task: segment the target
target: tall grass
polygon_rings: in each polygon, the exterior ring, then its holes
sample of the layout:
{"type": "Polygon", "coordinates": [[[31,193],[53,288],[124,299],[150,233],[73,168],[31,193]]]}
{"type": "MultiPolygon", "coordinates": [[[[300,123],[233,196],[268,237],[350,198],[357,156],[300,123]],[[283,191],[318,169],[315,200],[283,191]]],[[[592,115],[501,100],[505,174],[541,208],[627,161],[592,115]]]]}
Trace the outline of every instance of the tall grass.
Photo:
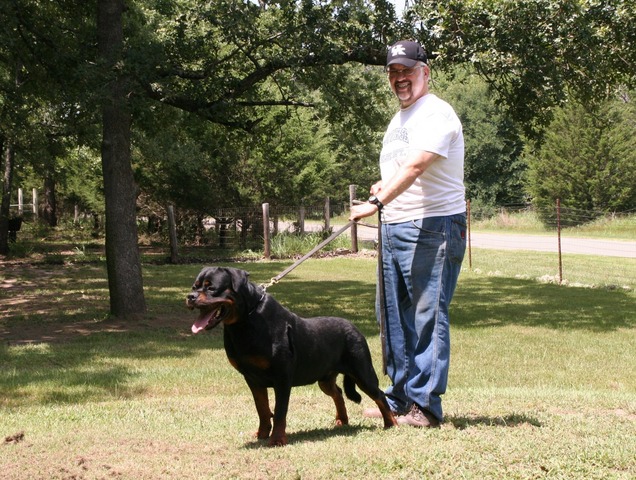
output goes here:
{"type": "MultiPolygon", "coordinates": [[[[252,437],[258,421],[247,385],[225,359],[220,329],[193,337],[188,330],[196,314],[185,309],[183,300],[200,265],[145,265],[144,277],[149,313],[146,318],[121,325],[106,317],[108,302],[104,268],[87,265],[62,265],[52,274],[45,266],[7,269],[0,274],[0,330],[4,333],[50,332],[52,340],[30,345],[4,341],[0,347],[0,437],[0,476],[4,479],[120,478],[125,479],[413,478],[476,479],[630,479],[636,476],[636,327],[634,291],[560,286],[535,280],[533,273],[520,277],[463,269],[451,314],[453,344],[449,388],[444,398],[446,421],[440,430],[424,431],[408,428],[382,430],[380,421],[363,418],[362,409],[372,405],[366,397],[360,406],[348,402],[351,426],[334,428],[334,404],[314,385],[293,389],[288,418],[289,446],[272,450],[252,437]],[[54,333],[75,324],[76,334],[59,338],[54,333]]],[[[374,316],[375,260],[364,258],[331,258],[308,261],[268,291],[282,303],[302,315],[332,314],[347,317],[362,330],[369,342],[376,367],[381,364],[378,331],[374,316]]],[[[247,269],[255,283],[264,282],[291,263],[278,261],[231,265],[247,269]]],[[[506,259],[522,270],[524,261],[513,252],[500,252],[495,261],[506,259]]],[[[620,264],[620,258],[607,265],[609,270],[620,264]]]]}
{"type": "MultiPolygon", "coordinates": [[[[274,236],[271,241],[271,253],[274,258],[286,258],[305,254],[324,240],[330,236],[331,232],[320,231],[318,232],[307,233],[302,235],[289,232],[285,232],[274,236]]],[[[351,241],[345,234],[337,237],[322,249],[323,252],[331,252],[344,249],[347,250],[351,248],[351,241]]]]}
{"type": "MultiPolygon", "coordinates": [[[[501,209],[497,214],[481,219],[472,219],[471,228],[476,231],[538,234],[555,232],[557,226],[546,227],[540,220],[536,212],[529,210],[511,210],[501,209]]],[[[636,215],[609,216],[603,216],[578,226],[563,228],[561,232],[563,236],[634,240],[636,236],[636,215]]]]}

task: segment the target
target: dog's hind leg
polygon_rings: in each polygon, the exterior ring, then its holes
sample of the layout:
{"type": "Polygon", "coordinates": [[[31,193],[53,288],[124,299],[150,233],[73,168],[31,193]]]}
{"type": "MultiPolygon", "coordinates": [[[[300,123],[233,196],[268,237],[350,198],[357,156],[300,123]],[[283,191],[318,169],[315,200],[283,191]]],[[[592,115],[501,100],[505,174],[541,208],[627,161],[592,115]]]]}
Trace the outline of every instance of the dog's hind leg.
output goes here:
{"type": "Polygon", "coordinates": [[[374,402],[375,401],[382,415],[384,423],[384,428],[388,428],[393,427],[398,425],[397,421],[394,415],[389,406],[384,393],[380,392],[381,393],[380,397],[374,398],[374,402]]]}
{"type": "Polygon", "coordinates": [[[342,391],[336,384],[336,375],[326,380],[320,381],[318,382],[321,389],[324,393],[332,398],[335,404],[336,410],[336,426],[348,425],[348,417],[345,403],[342,391]]]}
{"type": "Polygon", "coordinates": [[[379,388],[379,384],[374,371],[372,376],[375,380],[371,383],[367,382],[363,382],[356,378],[355,380],[358,387],[376,403],[383,418],[385,428],[389,428],[398,425],[397,421],[386,399],[384,392],[379,388]]]}
{"type": "Polygon", "coordinates": [[[386,399],[384,392],[379,387],[379,381],[375,372],[372,368],[366,370],[365,375],[356,376],[353,379],[358,387],[376,403],[382,415],[385,429],[398,425],[397,421],[386,399]]]}
{"type": "Polygon", "coordinates": [[[267,439],[269,436],[272,429],[271,418],[272,420],[273,415],[270,408],[269,403],[267,388],[249,385],[251,391],[253,396],[259,419],[259,426],[256,435],[258,439],[267,439]]]}

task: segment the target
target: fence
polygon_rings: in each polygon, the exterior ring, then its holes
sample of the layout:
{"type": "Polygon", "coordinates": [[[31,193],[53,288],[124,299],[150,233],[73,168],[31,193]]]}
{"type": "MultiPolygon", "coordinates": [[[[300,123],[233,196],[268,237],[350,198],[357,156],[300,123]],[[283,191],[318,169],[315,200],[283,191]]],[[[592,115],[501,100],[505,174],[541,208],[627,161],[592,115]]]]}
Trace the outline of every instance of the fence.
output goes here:
{"type": "Polygon", "coordinates": [[[22,189],[18,187],[18,204],[10,204],[10,208],[17,208],[18,214],[17,216],[23,216],[25,212],[25,207],[27,207],[27,211],[31,210],[27,213],[31,213],[36,216],[38,215],[38,194],[37,189],[33,188],[32,193],[32,199],[30,203],[24,204],[24,194],[22,189]]]}
{"type": "MultiPolygon", "coordinates": [[[[565,281],[576,284],[577,278],[572,273],[574,263],[583,263],[580,254],[591,256],[586,261],[596,267],[594,277],[599,279],[598,284],[636,287],[636,241],[620,240],[615,241],[562,235],[562,223],[569,225],[600,218],[602,213],[561,207],[559,202],[550,209],[540,212],[527,205],[509,206],[484,215],[482,211],[472,212],[470,200],[467,204],[468,224],[467,251],[464,265],[475,270],[483,268],[488,251],[499,250],[513,250],[519,252],[518,256],[525,271],[548,282],[561,283],[565,281]],[[535,224],[526,226],[529,231],[546,230],[544,234],[511,234],[507,224],[519,229],[519,219],[514,217],[535,218],[535,224]],[[609,257],[624,257],[622,270],[607,266],[609,257]],[[473,223],[479,221],[480,229],[474,232],[473,223]],[[555,255],[536,255],[536,251],[555,255]],[[534,215],[526,215],[530,210],[534,215]]],[[[210,226],[219,230],[218,241],[226,247],[246,245],[246,239],[252,239],[254,248],[263,250],[265,258],[270,258],[270,241],[273,236],[286,231],[300,234],[310,232],[330,232],[332,219],[339,215],[346,219],[350,205],[357,202],[355,186],[350,188],[350,204],[331,207],[328,198],[323,205],[311,207],[283,207],[266,204],[248,209],[221,210],[211,213],[210,226]],[[226,240],[221,234],[224,230],[227,235],[226,240]]],[[[350,231],[344,234],[350,236],[352,253],[358,253],[360,240],[365,242],[370,249],[377,238],[377,226],[366,223],[352,226],[350,231]]],[[[506,265],[507,274],[515,269],[518,265],[506,265]]]]}

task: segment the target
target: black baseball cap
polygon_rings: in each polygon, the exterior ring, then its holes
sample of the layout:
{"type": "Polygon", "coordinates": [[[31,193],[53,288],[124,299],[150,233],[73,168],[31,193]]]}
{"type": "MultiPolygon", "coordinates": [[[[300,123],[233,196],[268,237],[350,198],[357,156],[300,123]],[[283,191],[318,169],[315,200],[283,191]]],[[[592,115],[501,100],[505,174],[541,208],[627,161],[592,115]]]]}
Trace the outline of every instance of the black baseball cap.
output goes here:
{"type": "Polygon", "coordinates": [[[418,42],[408,41],[403,40],[395,43],[388,48],[386,66],[393,64],[401,64],[409,67],[413,67],[419,62],[427,63],[427,56],[425,51],[418,42]]]}

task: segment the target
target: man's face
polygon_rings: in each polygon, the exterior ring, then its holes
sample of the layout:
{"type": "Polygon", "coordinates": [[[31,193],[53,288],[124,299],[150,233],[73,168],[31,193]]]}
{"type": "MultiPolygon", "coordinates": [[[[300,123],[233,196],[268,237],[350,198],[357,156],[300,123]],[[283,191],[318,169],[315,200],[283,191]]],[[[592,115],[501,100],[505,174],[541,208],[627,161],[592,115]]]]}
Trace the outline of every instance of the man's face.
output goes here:
{"type": "Polygon", "coordinates": [[[392,90],[399,100],[401,108],[407,108],[420,98],[428,93],[428,82],[429,70],[427,64],[419,64],[410,68],[400,64],[393,64],[386,68],[392,90]]]}

